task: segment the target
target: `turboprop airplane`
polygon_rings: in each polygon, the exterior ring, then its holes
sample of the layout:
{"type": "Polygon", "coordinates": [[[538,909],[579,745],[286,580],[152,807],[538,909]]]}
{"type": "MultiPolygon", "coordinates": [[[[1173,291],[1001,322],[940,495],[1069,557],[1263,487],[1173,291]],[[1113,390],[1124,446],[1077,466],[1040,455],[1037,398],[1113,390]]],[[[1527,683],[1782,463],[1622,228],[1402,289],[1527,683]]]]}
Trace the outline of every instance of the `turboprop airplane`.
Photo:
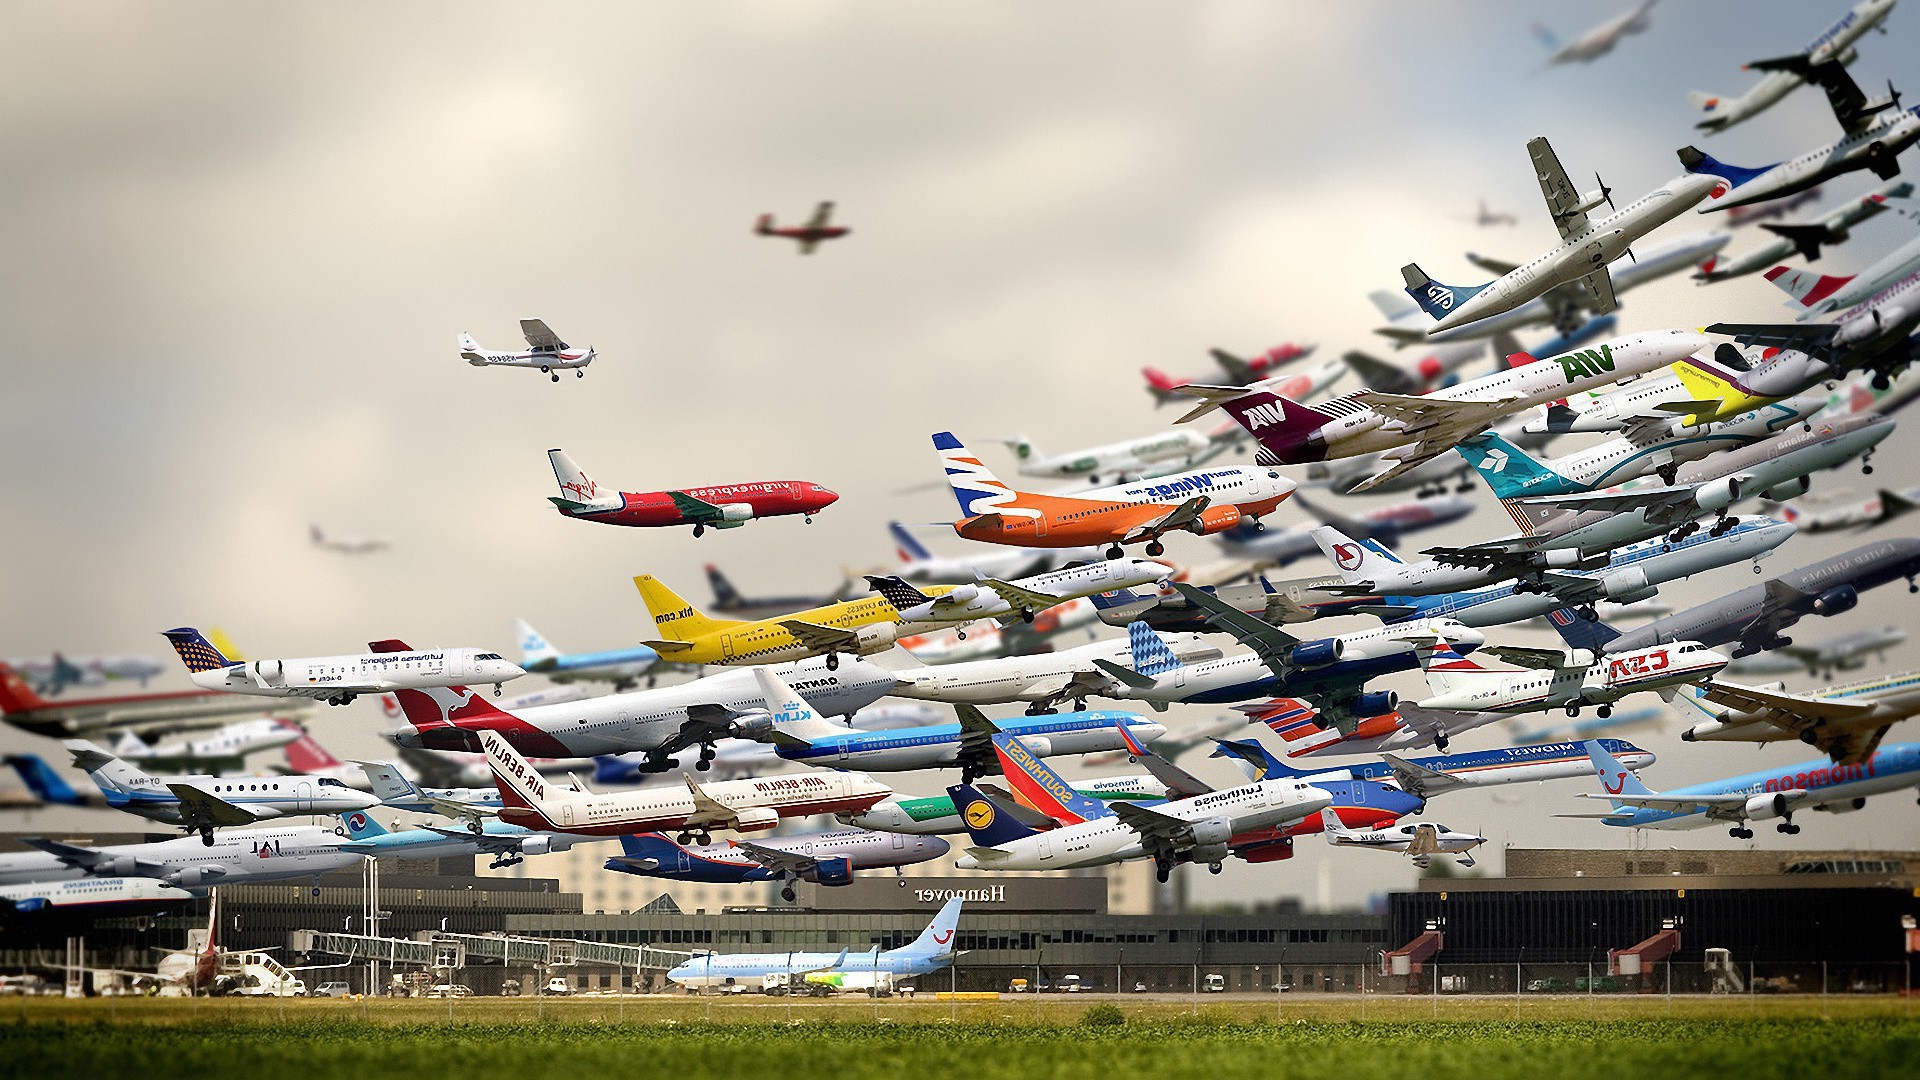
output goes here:
{"type": "Polygon", "coordinates": [[[1260,443],[1255,465],[1292,464],[1381,452],[1396,463],[1352,488],[1359,493],[1380,486],[1516,413],[1579,392],[1661,368],[1685,358],[1708,343],[1704,336],[1680,331],[1658,331],[1627,336],[1540,363],[1524,357],[1524,363],[1415,398],[1362,391],[1310,407],[1261,388],[1188,387],[1183,391],[1203,401],[1179,421],[1189,421],[1217,407],[1225,410],[1260,443]]]}
{"type": "MultiPolygon", "coordinates": [[[[1273,377],[1277,369],[1286,364],[1309,357],[1316,347],[1312,344],[1300,345],[1289,341],[1250,358],[1243,358],[1217,348],[1210,349],[1209,353],[1226,376],[1224,382],[1242,385],[1273,377]]],[[[1172,377],[1158,368],[1149,366],[1140,370],[1157,406],[1175,400],[1173,390],[1195,380],[1172,377]]]]}
{"type": "Polygon", "coordinates": [[[841,989],[891,990],[895,982],[949,968],[958,953],[954,943],[964,897],[955,894],[946,900],[921,935],[904,947],[882,951],[877,944],[871,950],[855,955],[845,946],[834,952],[787,951],[755,953],[698,952],[667,972],[668,980],[692,990],[736,986],[767,987],[771,982],[775,993],[804,992],[807,983],[841,989]]]}
{"type": "Polygon", "coordinates": [[[1061,604],[1096,594],[1172,579],[1178,572],[1174,567],[1148,559],[1120,557],[1076,565],[1009,582],[993,579],[953,586],[932,596],[896,577],[868,576],[866,581],[898,610],[901,622],[924,626],[965,624],[985,619],[1031,623],[1039,613],[1061,604]]]}
{"type": "Polygon", "coordinates": [[[1889,625],[1838,635],[1803,644],[1786,646],[1735,660],[1728,669],[1729,674],[1742,675],[1806,673],[1831,679],[1836,671],[1854,670],[1864,666],[1869,658],[1883,662],[1887,651],[1905,643],[1909,634],[1900,627],[1889,625]]]}
{"type": "Polygon", "coordinates": [[[1464,441],[1455,451],[1482,476],[1502,475],[1507,481],[1506,490],[1518,490],[1529,496],[1567,495],[1608,487],[1655,473],[1670,483],[1683,465],[1719,452],[1749,447],[1817,414],[1828,406],[1828,396],[1811,394],[1778,401],[1718,422],[1687,423],[1696,417],[1669,416],[1630,422],[1624,435],[1559,458],[1538,461],[1491,431],[1464,441]]]}
{"type": "MultiPolygon", "coordinates": [[[[749,671],[725,671],[683,684],[506,712],[465,687],[399,691],[395,696],[410,728],[393,734],[399,746],[444,751],[470,751],[480,749],[479,732],[496,731],[524,754],[555,758],[571,758],[644,751],[651,771],[662,772],[677,766],[671,755],[697,746],[700,750],[699,771],[707,771],[715,755],[715,743],[727,738],[751,737],[770,728],[764,718],[756,725],[742,724],[738,718],[762,707],[757,683],[749,671]]],[[[868,662],[858,660],[830,669],[820,660],[782,666],[780,675],[824,715],[849,715],[884,696],[896,683],[892,674],[868,662]]]]}
{"type": "Polygon", "coordinates": [[[1634,242],[1703,201],[1726,181],[1690,169],[1622,209],[1613,205],[1611,190],[1596,176],[1598,188],[1583,195],[1573,186],[1547,139],[1538,136],[1527,144],[1546,204],[1562,239],[1558,246],[1501,274],[1495,281],[1479,286],[1445,286],[1434,281],[1413,262],[1401,268],[1407,292],[1436,322],[1429,333],[1443,332],[1510,311],[1560,285],[1578,280],[1585,290],[1585,307],[1596,315],[1610,314],[1617,307],[1615,287],[1606,265],[1628,253],[1634,242]],[[1595,222],[1587,215],[1605,202],[1611,213],[1595,222]]]}
{"type": "Polygon", "coordinates": [[[1597,655],[1587,650],[1560,651],[1483,645],[1481,653],[1526,666],[1524,671],[1490,670],[1459,654],[1443,639],[1437,644],[1419,648],[1420,663],[1432,695],[1417,703],[1422,709],[1491,712],[1513,715],[1564,708],[1570,718],[1591,704],[1603,719],[1613,713],[1613,703],[1633,693],[1652,689],[1670,700],[1680,686],[1703,682],[1726,666],[1731,658],[1697,642],[1684,641],[1642,650],[1597,655]]]}
{"type": "Polygon", "coordinates": [[[1782,70],[1793,70],[1825,89],[1830,106],[1845,133],[1841,139],[1820,146],[1791,159],[1760,167],[1745,167],[1723,163],[1690,145],[1679,150],[1680,161],[1690,174],[1715,177],[1719,181],[1698,211],[1705,213],[1772,200],[1805,190],[1846,173],[1870,168],[1881,180],[1889,180],[1900,174],[1898,155],[1920,138],[1920,108],[1900,109],[1897,91],[1877,102],[1869,102],[1840,63],[1830,60],[1817,65],[1795,64],[1782,70]]]}
{"type": "Polygon", "coordinates": [[[1018,461],[1017,470],[1020,475],[1064,479],[1083,479],[1098,486],[1103,475],[1115,482],[1147,478],[1196,467],[1230,449],[1245,436],[1236,425],[1229,425],[1207,436],[1188,430],[1165,432],[1048,456],[1024,435],[999,440],[1012,449],[1018,461]]]}
{"type": "Polygon", "coordinates": [[[176,825],[186,832],[199,834],[204,845],[213,845],[215,827],[250,825],[281,817],[312,814],[331,814],[366,809],[378,804],[378,799],[330,777],[299,775],[263,777],[220,777],[208,775],[154,776],[84,740],[67,740],[62,743],[73,756],[73,764],[87,773],[99,788],[108,806],[152,820],[176,825]]]}
{"type": "Polygon", "coordinates": [[[955,863],[957,868],[999,871],[1070,869],[1152,857],[1159,881],[1167,881],[1174,866],[1181,862],[1205,863],[1217,875],[1224,860],[1235,853],[1234,841],[1311,815],[1333,803],[1331,794],[1298,779],[1259,780],[1220,791],[1181,773],[1193,794],[1153,805],[1125,802],[1105,803],[1082,796],[1016,738],[1003,735],[994,740],[1009,782],[1040,812],[1062,824],[1044,832],[1027,826],[1017,814],[968,783],[948,788],[974,843],[955,863]]]}
{"type": "Polygon", "coordinates": [[[555,789],[498,733],[489,730],[479,733],[502,800],[500,820],[536,831],[612,835],[679,828],[681,838],[698,837],[701,844],[709,842],[712,829],[729,829],[744,833],[775,828],[783,818],[858,812],[894,794],[890,788],[861,773],[823,770],[787,775],[698,784],[689,778],[685,788],[663,786],[607,793],[555,789]]]}
{"type": "Polygon", "coordinates": [[[1453,830],[1441,824],[1425,822],[1404,823],[1382,828],[1350,831],[1331,810],[1323,810],[1321,814],[1325,839],[1332,846],[1349,846],[1407,854],[1416,867],[1426,868],[1435,854],[1458,854],[1461,867],[1472,867],[1476,863],[1469,852],[1487,841],[1485,837],[1453,830]]]}
{"type": "Polygon", "coordinates": [[[839,495],[817,484],[800,481],[768,481],[645,492],[604,492],[562,449],[551,449],[547,453],[562,495],[548,498],[563,516],[605,524],[633,527],[693,526],[693,536],[700,537],[707,528],[731,529],[757,518],[799,515],[810,525],[813,515],[836,501],[839,495]]]}
{"type": "Polygon", "coordinates": [[[631,834],[620,837],[624,854],[607,859],[603,869],[661,879],[734,884],[758,881],[778,881],[782,899],[792,903],[796,898],[795,884],[802,880],[829,887],[849,885],[859,871],[903,867],[939,858],[951,850],[948,842],[937,836],[874,832],[860,829],[842,830],[770,837],[757,841],[735,841],[699,846],[680,845],[662,833],[631,834]]]}
{"type": "Polygon", "coordinates": [[[483,349],[469,333],[462,331],[458,338],[461,358],[476,367],[499,366],[537,368],[557,383],[561,379],[557,372],[572,369],[578,377],[584,377],[585,369],[597,356],[591,347],[575,348],[568,345],[552,332],[541,319],[520,320],[521,331],[529,346],[528,350],[516,352],[483,349]]]}
{"type": "Polygon", "coordinates": [[[1883,746],[1858,765],[1836,765],[1826,761],[1806,762],[1661,792],[1653,791],[1596,743],[1587,746],[1605,794],[1583,793],[1582,797],[1610,800],[1613,809],[1605,815],[1562,815],[1599,818],[1605,824],[1630,828],[1693,829],[1733,821],[1729,834],[1738,839],[1752,839],[1748,821],[1779,818],[1778,831],[1789,835],[1801,831],[1791,816],[1802,808],[1841,814],[1863,808],[1869,796],[1920,787],[1920,743],[1902,743],[1883,746]]]}
{"type": "Polygon", "coordinates": [[[311,707],[309,702],[259,703],[214,690],[178,691],[49,701],[33,691],[28,682],[9,666],[0,663],[0,715],[9,724],[32,733],[57,737],[71,737],[109,731],[161,732],[222,726],[238,716],[299,712],[311,707]]]}
{"type": "Polygon", "coordinates": [[[1713,680],[1682,700],[1707,716],[1681,733],[1684,741],[1740,741],[1761,743],[1797,739],[1823,751],[1837,764],[1859,764],[1871,755],[1894,724],[1920,714],[1920,672],[1911,671],[1799,693],[1788,693],[1778,683],[1758,687],[1713,680]]]}
{"type": "Polygon", "coordinates": [[[760,667],[753,670],[764,699],[763,709],[772,726],[766,737],[782,759],[835,769],[856,768],[885,772],[960,767],[964,783],[996,769],[991,738],[1002,731],[1023,737],[1041,756],[1119,750],[1158,738],[1166,729],[1158,723],[1133,713],[1099,710],[1034,715],[990,721],[971,705],[956,705],[957,722],[884,730],[864,730],[824,720],[772,672],[760,667]]]}
{"type": "Polygon", "coordinates": [[[774,215],[770,213],[761,215],[756,222],[755,233],[762,236],[775,236],[795,240],[800,254],[811,255],[820,243],[843,237],[851,232],[850,227],[835,226],[830,223],[835,204],[831,201],[821,201],[811,217],[803,226],[777,227],[774,222],[774,215]]]}
{"type": "Polygon", "coordinates": [[[1553,50],[1544,67],[1576,62],[1587,63],[1610,53],[1624,37],[1643,32],[1649,28],[1651,11],[1657,0],[1644,0],[1637,6],[1582,33],[1570,41],[1564,43],[1541,23],[1531,23],[1531,30],[1546,48],[1553,50]]]}
{"type": "Polygon", "coordinates": [[[523,618],[515,617],[511,623],[522,653],[521,667],[526,671],[542,675],[554,682],[601,681],[612,683],[615,692],[622,692],[636,685],[643,676],[652,685],[655,668],[661,658],[656,651],[644,645],[589,653],[562,653],[523,618]]]}
{"type": "Polygon", "coordinates": [[[1818,260],[1826,247],[1846,242],[1851,236],[1851,228],[1890,209],[1889,199],[1907,199],[1913,191],[1913,183],[1895,180],[1805,223],[1761,224],[1761,228],[1773,234],[1776,239],[1761,247],[1732,259],[1711,258],[1701,264],[1693,278],[1703,284],[1726,280],[1769,268],[1796,254],[1810,262],[1818,260]]]}
{"type": "Polygon", "coordinates": [[[444,687],[464,683],[491,683],[497,696],[503,683],[524,675],[526,671],[496,653],[470,648],[415,651],[399,640],[369,642],[370,654],[236,662],[229,659],[194,628],[181,627],[163,633],[178,653],[194,684],[205,689],[257,696],[313,698],[335,706],[348,704],[361,694],[380,694],[404,688],[444,687]]]}
{"type": "Polygon", "coordinates": [[[1295,490],[1295,483],[1270,468],[1222,467],[1174,474],[1153,480],[1086,490],[1072,496],[1047,495],[1011,490],[950,432],[938,432],[932,439],[962,515],[952,526],[960,537],[1011,546],[1051,548],[1105,544],[1109,559],[1121,559],[1124,544],[1145,542],[1148,556],[1163,555],[1162,535],[1179,530],[1207,536],[1268,515],[1295,490]]]}
{"type": "Polygon", "coordinates": [[[1705,116],[1695,126],[1711,134],[1723,131],[1766,110],[1806,82],[1806,72],[1814,66],[1830,61],[1849,66],[1858,57],[1853,43],[1871,29],[1885,30],[1882,24],[1897,0],[1862,0],[1822,33],[1811,40],[1803,50],[1790,56],[1749,62],[1742,69],[1766,73],[1759,82],[1735,98],[1695,91],[1688,94],[1689,102],[1705,116]]]}

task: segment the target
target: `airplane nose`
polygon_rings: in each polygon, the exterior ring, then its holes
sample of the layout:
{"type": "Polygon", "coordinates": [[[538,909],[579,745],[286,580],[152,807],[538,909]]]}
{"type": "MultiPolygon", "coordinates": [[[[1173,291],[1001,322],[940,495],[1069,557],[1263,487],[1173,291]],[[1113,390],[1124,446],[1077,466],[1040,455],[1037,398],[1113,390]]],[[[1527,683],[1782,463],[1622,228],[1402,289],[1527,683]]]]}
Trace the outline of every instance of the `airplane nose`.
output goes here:
{"type": "Polygon", "coordinates": [[[1457,624],[1448,627],[1446,633],[1447,638],[1459,652],[1459,646],[1464,645],[1471,649],[1480,647],[1486,643],[1486,637],[1479,629],[1462,624],[1457,624]]]}
{"type": "Polygon", "coordinates": [[[840,498],[838,493],[822,487],[817,489],[817,505],[820,509],[833,504],[840,498]]]}
{"type": "Polygon", "coordinates": [[[935,856],[942,855],[951,850],[951,844],[942,837],[934,836],[924,837],[928,850],[935,856]]]}
{"type": "Polygon", "coordinates": [[[350,810],[364,810],[381,805],[381,800],[370,793],[356,791],[346,797],[351,800],[350,810]]]}

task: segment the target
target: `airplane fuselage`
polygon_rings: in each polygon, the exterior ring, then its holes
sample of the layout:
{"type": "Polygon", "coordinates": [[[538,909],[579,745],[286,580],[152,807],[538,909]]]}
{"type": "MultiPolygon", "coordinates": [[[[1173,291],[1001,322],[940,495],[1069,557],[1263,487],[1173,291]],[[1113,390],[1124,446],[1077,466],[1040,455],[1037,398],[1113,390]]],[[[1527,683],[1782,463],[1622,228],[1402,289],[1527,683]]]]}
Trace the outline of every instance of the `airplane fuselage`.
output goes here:
{"type": "Polygon", "coordinates": [[[1803,191],[1834,177],[1857,170],[1873,168],[1886,179],[1898,174],[1897,156],[1920,139],[1920,106],[1904,110],[1890,110],[1877,114],[1863,130],[1774,165],[1745,182],[1730,188],[1721,180],[1719,194],[1698,207],[1702,213],[1755,204],[1803,191]]]}
{"type": "Polygon", "coordinates": [[[1611,703],[1633,693],[1699,681],[1724,668],[1731,658],[1692,641],[1606,655],[1585,666],[1530,670],[1474,679],[1463,685],[1421,700],[1421,708],[1494,712],[1514,714],[1611,703]]]}
{"type": "MultiPolygon", "coordinates": [[[[837,501],[839,495],[815,483],[798,481],[769,481],[675,489],[720,509],[723,516],[719,521],[705,521],[708,526],[724,527],[756,518],[797,515],[811,516],[837,501]]],[[[618,493],[618,506],[605,507],[556,499],[556,509],[564,516],[606,524],[634,527],[669,527],[702,523],[681,510],[668,491],[618,493]]]]}
{"type": "MultiPolygon", "coordinates": [[[[878,771],[905,771],[956,766],[962,755],[964,735],[958,722],[878,731],[853,730],[842,734],[811,739],[800,745],[783,741],[775,743],[782,759],[833,769],[857,768],[878,771]]],[[[1120,729],[1125,728],[1138,743],[1149,743],[1167,732],[1163,725],[1136,714],[1110,710],[1088,710],[1001,719],[993,722],[1000,730],[1019,737],[1037,756],[1066,755],[1126,749],[1120,729]]]]}
{"type": "MultiPolygon", "coordinates": [[[[1748,803],[1727,809],[1623,807],[1619,816],[1607,818],[1606,825],[1631,828],[1690,829],[1758,817],[1774,817],[1801,807],[1843,813],[1871,796],[1920,786],[1920,743],[1885,744],[1863,763],[1842,766],[1823,759],[1680,788],[1660,794],[1672,796],[1701,795],[1748,795],[1748,803]]],[[[1608,782],[1608,794],[1620,793],[1608,782]]]]}
{"type": "Polygon", "coordinates": [[[1226,467],[1183,472],[1155,479],[1090,490],[1070,496],[1022,494],[1019,506],[998,508],[953,522],[954,532],[965,538],[1006,545],[1055,548],[1153,541],[1143,530],[1195,497],[1205,497],[1209,502],[1194,521],[1182,529],[1203,535],[1224,531],[1245,520],[1263,518],[1294,492],[1294,482],[1267,468],[1226,467]]]}
{"type": "Polygon", "coordinates": [[[516,806],[511,798],[499,812],[500,820],[535,831],[606,835],[683,828],[701,830],[730,828],[742,832],[772,829],[783,819],[825,814],[856,813],[892,795],[892,789],[860,773],[819,770],[804,773],[713,782],[699,787],[703,799],[696,799],[689,788],[667,786],[612,793],[565,791],[550,788],[536,775],[522,781],[539,796],[528,806],[516,806]]]}

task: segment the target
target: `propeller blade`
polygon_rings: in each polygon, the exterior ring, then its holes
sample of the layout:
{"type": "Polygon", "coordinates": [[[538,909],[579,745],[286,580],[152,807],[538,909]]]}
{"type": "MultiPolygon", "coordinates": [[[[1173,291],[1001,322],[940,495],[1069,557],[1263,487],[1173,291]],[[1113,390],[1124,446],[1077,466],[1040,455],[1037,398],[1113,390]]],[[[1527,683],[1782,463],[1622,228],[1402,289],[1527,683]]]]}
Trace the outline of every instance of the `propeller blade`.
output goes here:
{"type": "Polygon", "coordinates": [[[1602,195],[1611,210],[1617,210],[1611,197],[1611,188],[1606,185],[1598,172],[1596,170],[1596,182],[1600,189],[1602,195]]]}

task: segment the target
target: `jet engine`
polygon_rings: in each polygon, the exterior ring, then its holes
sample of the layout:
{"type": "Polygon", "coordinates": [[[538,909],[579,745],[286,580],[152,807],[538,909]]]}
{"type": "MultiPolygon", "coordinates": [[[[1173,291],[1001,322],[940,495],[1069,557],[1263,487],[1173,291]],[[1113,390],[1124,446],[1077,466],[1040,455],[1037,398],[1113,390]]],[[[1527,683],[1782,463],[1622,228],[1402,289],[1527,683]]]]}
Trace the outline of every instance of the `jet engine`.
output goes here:
{"type": "Polygon", "coordinates": [[[138,875],[138,860],[130,855],[117,855],[108,860],[95,864],[91,869],[92,874],[105,877],[124,877],[138,875]]]}
{"type": "Polygon", "coordinates": [[[542,834],[528,835],[519,844],[518,853],[522,855],[543,855],[555,850],[550,836],[542,834]]]}
{"type": "Polygon", "coordinates": [[[744,522],[750,520],[754,517],[754,507],[748,503],[730,503],[719,506],[722,521],[729,522],[744,522]]]}
{"type": "Polygon", "coordinates": [[[1385,715],[1394,711],[1398,704],[1398,694],[1391,690],[1362,693],[1352,701],[1351,710],[1354,716],[1365,719],[1385,715]]]}
{"type": "Polygon", "coordinates": [[[1814,601],[1812,605],[1814,612],[1822,616],[1830,616],[1850,610],[1858,605],[1859,597],[1857,589],[1851,585],[1839,585],[1820,594],[1814,601]]]}
{"type": "Polygon", "coordinates": [[[761,831],[773,828],[779,824],[780,818],[778,813],[771,808],[753,807],[735,811],[736,824],[735,829],[741,833],[761,831]]]}
{"type": "Polygon", "coordinates": [[[1234,505],[1217,505],[1206,508],[1188,528],[1197,535],[1207,535],[1229,530],[1241,524],[1247,517],[1234,505]]]}
{"type": "Polygon", "coordinates": [[[167,880],[171,883],[186,888],[192,888],[215,883],[225,877],[225,873],[220,867],[204,866],[185,867],[167,876],[167,880]]]}
{"type": "Polygon", "coordinates": [[[1784,792],[1757,794],[1750,797],[1745,804],[1746,815],[1749,819],[1762,820],[1786,816],[1789,811],[1789,796],[1796,793],[1784,792]]]}
{"type": "Polygon", "coordinates": [[[1637,567],[1629,567],[1602,575],[1600,582],[1605,597],[1610,600],[1625,601],[1644,598],[1653,594],[1655,590],[1649,583],[1644,569],[1637,567]]]}
{"type": "Polygon", "coordinates": [[[1292,838],[1288,837],[1275,841],[1268,841],[1249,847],[1242,847],[1237,856],[1248,863],[1260,863],[1282,861],[1293,857],[1294,849],[1292,838]]]}
{"type": "Polygon", "coordinates": [[[815,880],[822,886],[838,886],[848,884],[853,878],[853,867],[849,858],[843,856],[818,860],[815,880]]]}
{"type": "Polygon", "coordinates": [[[856,651],[861,655],[866,655],[884,650],[892,646],[898,635],[898,625],[893,623],[882,623],[863,626],[855,629],[856,651]]]}
{"type": "Polygon", "coordinates": [[[1186,853],[1195,864],[1208,864],[1222,862],[1231,855],[1231,851],[1227,844],[1221,843],[1193,847],[1186,853]]]}
{"type": "Polygon", "coordinates": [[[1822,803],[1814,808],[1818,810],[1829,813],[1849,813],[1863,809],[1868,801],[1865,797],[1857,797],[1853,799],[1835,803],[1822,803]]]}
{"type": "Polygon", "coordinates": [[[958,584],[949,592],[940,597],[936,598],[936,602],[951,605],[961,605],[970,603],[980,597],[982,590],[978,584],[972,583],[958,584]]]}
{"type": "Polygon", "coordinates": [[[1750,481],[1750,477],[1743,475],[1731,475],[1705,482],[1695,492],[1694,499],[1697,506],[1704,510],[1720,510],[1740,500],[1745,493],[1745,487],[1750,481]]]}
{"type": "Polygon", "coordinates": [[[772,740],[774,729],[774,718],[764,711],[756,711],[733,719],[728,723],[727,732],[731,737],[759,742],[768,742],[772,740]]]}
{"type": "Polygon", "coordinates": [[[1766,489],[1762,494],[1764,498],[1776,502],[1784,501],[1795,498],[1806,493],[1810,486],[1810,479],[1806,476],[1801,476],[1766,489]]]}
{"type": "Polygon", "coordinates": [[[1224,858],[1224,847],[1234,833],[1230,821],[1216,818],[1197,821],[1188,826],[1186,839],[1193,852],[1195,861],[1218,861],[1218,858],[1210,859],[1202,858],[1198,853],[1201,849],[1215,847],[1222,848],[1224,858]]]}
{"type": "Polygon", "coordinates": [[[1336,638],[1325,638],[1301,643],[1292,647],[1287,654],[1287,662],[1292,666],[1309,670],[1325,667],[1338,661],[1344,653],[1344,642],[1336,638]]]}
{"type": "Polygon", "coordinates": [[[1048,736],[1030,735],[1020,735],[1019,740],[1037,757],[1050,757],[1054,752],[1051,740],[1048,736]]]}
{"type": "Polygon", "coordinates": [[[1610,555],[1605,551],[1590,555],[1577,548],[1562,548],[1539,553],[1535,557],[1537,565],[1547,569],[1597,569],[1606,565],[1610,555]]]}

